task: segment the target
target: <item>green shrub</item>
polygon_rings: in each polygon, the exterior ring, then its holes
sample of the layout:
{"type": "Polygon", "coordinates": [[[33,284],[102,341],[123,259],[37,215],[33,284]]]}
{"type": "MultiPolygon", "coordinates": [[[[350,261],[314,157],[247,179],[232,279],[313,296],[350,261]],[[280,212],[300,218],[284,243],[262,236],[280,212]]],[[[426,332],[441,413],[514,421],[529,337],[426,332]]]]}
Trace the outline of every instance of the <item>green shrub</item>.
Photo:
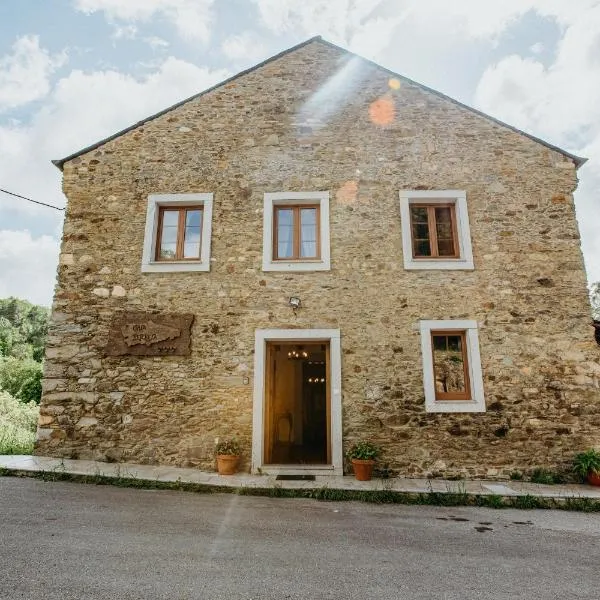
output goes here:
{"type": "Polygon", "coordinates": [[[241,448],[239,443],[234,439],[226,439],[217,443],[215,450],[215,454],[220,455],[239,456],[241,453],[241,448]]]}
{"type": "Polygon", "coordinates": [[[580,478],[585,479],[589,473],[600,473],[600,451],[593,449],[588,450],[577,454],[573,460],[573,470],[580,478]]]}
{"type": "Polygon", "coordinates": [[[375,460],[379,455],[381,451],[379,447],[368,441],[362,441],[353,445],[347,452],[347,458],[350,460],[354,459],[361,460],[375,460]]]}
{"type": "Polygon", "coordinates": [[[0,390],[4,390],[14,397],[24,402],[40,402],[42,390],[41,386],[42,374],[42,365],[31,359],[22,360],[11,358],[0,359],[0,390]]]}
{"type": "Polygon", "coordinates": [[[564,476],[559,473],[551,471],[546,469],[540,468],[535,468],[531,473],[530,479],[532,483],[545,484],[560,484],[565,482],[564,476]]]}
{"type": "Polygon", "coordinates": [[[5,392],[0,391],[0,454],[32,454],[35,438],[35,434],[39,412],[39,408],[35,402],[23,403],[5,392]]]}

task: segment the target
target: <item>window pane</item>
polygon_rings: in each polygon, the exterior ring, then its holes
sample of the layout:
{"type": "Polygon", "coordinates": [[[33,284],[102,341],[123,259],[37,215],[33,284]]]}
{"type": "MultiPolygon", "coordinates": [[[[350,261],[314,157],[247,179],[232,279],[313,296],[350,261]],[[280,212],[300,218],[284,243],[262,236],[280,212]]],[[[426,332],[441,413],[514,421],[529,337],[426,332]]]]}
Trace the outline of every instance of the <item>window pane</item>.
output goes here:
{"type": "Polygon", "coordinates": [[[191,227],[202,227],[202,211],[198,209],[194,209],[192,210],[186,210],[186,226],[191,227]]]}
{"type": "Polygon", "coordinates": [[[300,256],[304,258],[317,258],[317,212],[315,208],[300,209],[301,227],[300,256]]]}
{"type": "Polygon", "coordinates": [[[451,336],[447,336],[448,351],[449,350],[455,352],[461,351],[462,350],[461,345],[461,338],[460,336],[456,336],[450,335],[451,336]]]}
{"type": "Polygon", "coordinates": [[[200,258],[200,243],[190,243],[186,242],[184,245],[184,258],[200,258]]]}
{"type": "Polygon", "coordinates": [[[316,225],[316,212],[317,212],[315,208],[303,208],[300,210],[301,216],[301,225],[316,225]]]}
{"type": "Polygon", "coordinates": [[[427,256],[431,256],[431,248],[429,240],[413,240],[413,246],[414,256],[417,257],[427,256]]]}
{"type": "Polygon", "coordinates": [[[317,246],[316,241],[312,242],[313,241],[302,241],[301,246],[301,258],[317,258],[317,246]]]}
{"type": "Polygon", "coordinates": [[[447,340],[446,336],[439,336],[435,335],[437,336],[433,336],[433,346],[435,350],[440,350],[445,351],[447,348],[447,340]]]}
{"type": "Polygon", "coordinates": [[[411,216],[413,223],[428,223],[428,218],[427,207],[414,207],[414,206],[410,208],[411,216]]]}
{"type": "Polygon", "coordinates": [[[293,257],[293,209],[276,209],[277,221],[277,258],[289,258],[293,257]]]}
{"type": "Polygon", "coordinates": [[[167,227],[163,225],[161,240],[161,244],[169,244],[176,243],[177,239],[177,227],[167,227]]]}
{"type": "Polygon", "coordinates": [[[185,231],[184,248],[184,258],[200,258],[200,249],[201,231],[200,227],[186,227],[185,231]]]}
{"type": "Polygon", "coordinates": [[[452,239],[452,228],[450,223],[443,223],[437,222],[436,226],[436,230],[438,239],[452,239]]]}
{"type": "Polygon", "coordinates": [[[452,214],[453,208],[449,207],[440,207],[435,209],[436,219],[436,230],[438,241],[438,256],[456,256],[456,251],[453,234],[452,219],[452,214]]]}
{"type": "Polygon", "coordinates": [[[179,210],[164,210],[162,214],[163,214],[163,221],[162,219],[163,226],[172,227],[177,227],[178,223],[179,215],[179,210]]]}
{"type": "Polygon", "coordinates": [[[441,336],[433,335],[433,350],[435,382],[436,392],[442,394],[458,394],[466,392],[466,387],[464,373],[464,362],[461,336],[449,335],[451,336],[441,336]]]}
{"type": "Polygon", "coordinates": [[[439,207],[435,208],[436,220],[437,223],[444,223],[451,224],[451,213],[452,209],[449,207],[439,207]]]}
{"type": "Polygon", "coordinates": [[[162,243],[160,251],[160,258],[163,259],[171,259],[169,260],[175,259],[176,255],[176,244],[170,244],[162,243]]]}
{"type": "Polygon", "coordinates": [[[429,229],[427,224],[413,224],[412,233],[413,239],[418,240],[429,240],[429,229]]]}
{"type": "Polygon", "coordinates": [[[281,226],[291,227],[293,224],[293,209],[286,209],[278,208],[277,211],[277,217],[278,225],[281,226]]]}
{"type": "Polygon", "coordinates": [[[438,252],[439,256],[455,256],[454,244],[453,240],[438,240],[438,252]]]}

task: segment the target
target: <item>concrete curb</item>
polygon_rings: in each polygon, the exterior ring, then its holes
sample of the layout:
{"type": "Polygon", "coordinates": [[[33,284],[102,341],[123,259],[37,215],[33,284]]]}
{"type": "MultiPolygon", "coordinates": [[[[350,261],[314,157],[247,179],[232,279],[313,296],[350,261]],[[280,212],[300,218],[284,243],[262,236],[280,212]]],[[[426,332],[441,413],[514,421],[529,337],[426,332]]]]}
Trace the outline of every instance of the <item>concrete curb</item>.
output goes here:
{"type": "Polygon", "coordinates": [[[0,470],[3,475],[36,477],[46,480],[65,480],[130,487],[161,489],[176,489],[208,493],[224,492],[283,497],[308,497],[326,500],[356,500],[410,504],[479,505],[499,508],[509,506],[521,508],[568,508],[576,510],[600,510],[600,489],[577,484],[545,485],[516,481],[457,480],[392,478],[360,482],[351,477],[317,476],[315,481],[278,481],[275,476],[241,474],[222,476],[193,469],[126,463],[112,463],[33,456],[0,456],[0,470]]]}

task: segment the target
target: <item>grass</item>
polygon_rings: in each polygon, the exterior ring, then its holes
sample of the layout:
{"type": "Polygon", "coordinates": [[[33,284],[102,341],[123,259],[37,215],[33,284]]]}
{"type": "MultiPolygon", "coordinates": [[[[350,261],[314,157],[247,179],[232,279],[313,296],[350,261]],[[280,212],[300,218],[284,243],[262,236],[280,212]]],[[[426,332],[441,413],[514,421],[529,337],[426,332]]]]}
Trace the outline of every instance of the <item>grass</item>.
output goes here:
{"type": "Polygon", "coordinates": [[[563,474],[553,471],[541,468],[536,468],[531,472],[530,479],[533,483],[552,485],[565,483],[565,477],[563,474]]]}
{"type": "Polygon", "coordinates": [[[36,427],[40,408],[34,402],[26,403],[21,402],[4,391],[0,391],[0,454],[32,454],[34,444],[36,427]]]}
{"type": "Polygon", "coordinates": [[[28,477],[49,481],[65,481],[130,488],[179,491],[208,494],[227,493],[248,496],[257,496],[277,498],[301,498],[322,501],[357,501],[378,504],[422,505],[441,506],[473,506],[497,509],[512,508],[524,510],[537,509],[554,509],[585,512],[600,512],[600,500],[578,497],[560,499],[539,497],[530,495],[517,496],[483,495],[472,495],[465,492],[463,486],[443,492],[412,493],[389,490],[348,490],[324,487],[308,489],[289,489],[278,486],[257,488],[245,487],[225,487],[179,481],[169,482],[141,479],[132,476],[80,475],[68,473],[60,469],[36,472],[11,470],[0,468],[0,476],[28,477]]]}

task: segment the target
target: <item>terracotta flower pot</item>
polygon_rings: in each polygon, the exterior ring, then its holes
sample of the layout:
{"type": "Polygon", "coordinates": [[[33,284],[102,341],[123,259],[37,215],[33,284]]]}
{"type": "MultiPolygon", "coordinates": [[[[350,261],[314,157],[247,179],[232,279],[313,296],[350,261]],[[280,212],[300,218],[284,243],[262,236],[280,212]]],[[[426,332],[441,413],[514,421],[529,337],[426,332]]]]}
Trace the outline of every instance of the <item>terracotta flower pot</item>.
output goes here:
{"type": "Polygon", "coordinates": [[[360,481],[369,481],[372,477],[372,473],[375,462],[374,460],[367,460],[353,459],[351,460],[354,470],[355,478],[360,481]]]}
{"type": "Polygon", "coordinates": [[[600,486],[600,473],[596,472],[590,471],[587,476],[587,483],[593,486],[600,486]]]}
{"type": "Polygon", "coordinates": [[[217,470],[220,475],[234,475],[237,471],[238,465],[240,457],[233,455],[217,455],[217,470]]]}

